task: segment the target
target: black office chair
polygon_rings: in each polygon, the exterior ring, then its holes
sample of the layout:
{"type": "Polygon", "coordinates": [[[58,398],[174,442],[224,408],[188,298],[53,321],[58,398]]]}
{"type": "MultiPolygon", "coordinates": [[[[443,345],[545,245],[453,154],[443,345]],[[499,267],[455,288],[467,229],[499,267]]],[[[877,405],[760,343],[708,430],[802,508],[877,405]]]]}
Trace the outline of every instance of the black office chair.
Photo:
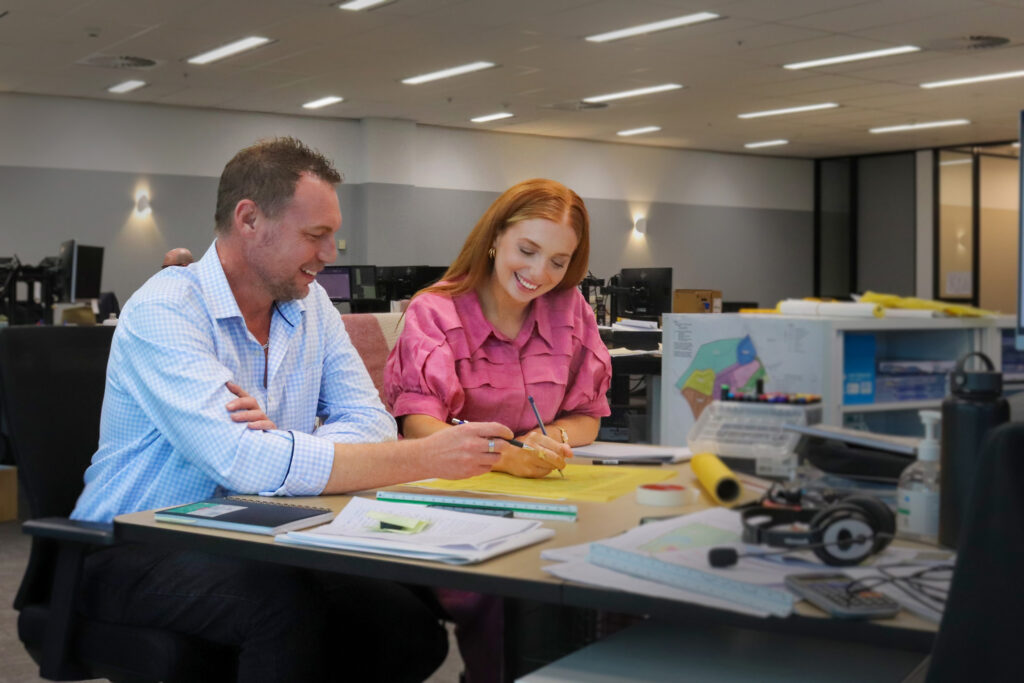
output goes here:
{"type": "Polygon", "coordinates": [[[83,474],[97,446],[100,414],[113,327],[22,327],[0,328],[0,405],[5,413],[10,444],[31,517],[22,529],[33,536],[31,554],[14,606],[19,611],[18,636],[40,668],[40,675],[53,681],[103,677],[116,681],[231,681],[236,677],[237,651],[168,631],[100,622],[83,618],[74,609],[84,557],[92,547],[115,543],[112,525],[77,522],[68,519],[83,485],[83,474]]]}
{"type": "Polygon", "coordinates": [[[931,683],[970,681],[1021,681],[1021,634],[1017,629],[1024,614],[1024,422],[1004,424],[990,434],[981,453],[976,478],[959,537],[958,555],[950,592],[933,649],[927,679],[931,683]]]}

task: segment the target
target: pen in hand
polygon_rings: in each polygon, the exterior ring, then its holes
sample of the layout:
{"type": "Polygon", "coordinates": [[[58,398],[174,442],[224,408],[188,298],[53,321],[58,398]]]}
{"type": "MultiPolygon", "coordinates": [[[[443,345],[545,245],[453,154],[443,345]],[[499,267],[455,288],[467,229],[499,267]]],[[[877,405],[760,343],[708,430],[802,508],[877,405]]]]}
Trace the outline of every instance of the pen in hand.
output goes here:
{"type": "MultiPolygon", "coordinates": [[[[543,435],[547,436],[547,432],[542,419],[536,405],[535,399],[531,395],[527,398],[537,420],[540,431],[543,435]]],[[[560,477],[564,479],[564,474],[562,470],[558,470],[560,477]]]]}
{"type": "MultiPolygon", "coordinates": [[[[541,451],[528,444],[526,444],[516,439],[505,439],[502,437],[498,437],[516,447],[528,451],[535,453],[541,460],[550,465],[552,464],[544,455],[541,451]]],[[[454,425],[468,424],[468,421],[455,418],[451,418],[451,423],[454,425]]],[[[563,479],[564,475],[558,468],[553,468],[557,470],[563,479]]]]}

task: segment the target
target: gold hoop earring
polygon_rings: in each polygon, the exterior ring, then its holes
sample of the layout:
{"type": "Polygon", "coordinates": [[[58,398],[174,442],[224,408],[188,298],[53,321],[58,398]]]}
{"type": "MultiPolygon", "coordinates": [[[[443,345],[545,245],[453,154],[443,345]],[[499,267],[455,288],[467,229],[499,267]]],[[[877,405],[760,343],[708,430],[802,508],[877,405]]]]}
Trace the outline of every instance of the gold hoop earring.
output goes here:
{"type": "Polygon", "coordinates": [[[488,253],[488,257],[492,260],[494,260],[496,255],[496,251],[494,247],[491,247],[487,253],[488,253]]]}

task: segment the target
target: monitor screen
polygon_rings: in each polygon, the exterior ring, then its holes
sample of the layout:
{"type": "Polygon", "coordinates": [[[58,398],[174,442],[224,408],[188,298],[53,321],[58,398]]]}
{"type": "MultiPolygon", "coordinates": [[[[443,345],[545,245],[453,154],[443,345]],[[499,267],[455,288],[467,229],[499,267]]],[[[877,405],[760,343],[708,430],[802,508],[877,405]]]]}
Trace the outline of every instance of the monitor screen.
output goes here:
{"type": "Polygon", "coordinates": [[[66,302],[73,302],[79,300],[100,298],[104,247],[80,245],[74,240],[67,240],[61,244],[58,259],[56,282],[60,300],[66,302]]]}
{"type": "Polygon", "coordinates": [[[616,307],[615,316],[640,320],[657,320],[662,314],[672,312],[672,268],[627,268],[620,271],[616,307]]]}
{"type": "Polygon", "coordinates": [[[325,290],[330,299],[335,302],[351,300],[350,270],[348,266],[326,266],[316,275],[316,280],[325,290]]]}
{"type": "Polygon", "coordinates": [[[377,283],[380,298],[392,301],[409,299],[420,290],[438,281],[447,270],[447,266],[387,266],[377,268],[377,283]]]}
{"type": "Polygon", "coordinates": [[[364,300],[377,299],[376,270],[376,266],[349,266],[351,274],[351,287],[352,299],[357,300],[364,300]]]}

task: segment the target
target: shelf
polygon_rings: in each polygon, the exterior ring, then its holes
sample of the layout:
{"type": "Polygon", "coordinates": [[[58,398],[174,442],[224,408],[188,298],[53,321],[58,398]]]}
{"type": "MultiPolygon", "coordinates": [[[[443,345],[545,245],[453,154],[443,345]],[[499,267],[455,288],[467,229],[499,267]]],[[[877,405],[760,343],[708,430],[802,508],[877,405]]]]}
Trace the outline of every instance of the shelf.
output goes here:
{"type": "Polygon", "coordinates": [[[852,405],[844,405],[840,408],[842,413],[858,413],[892,411],[907,410],[936,409],[941,407],[942,403],[942,399],[932,399],[930,400],[914,400],[852,405]]]}

